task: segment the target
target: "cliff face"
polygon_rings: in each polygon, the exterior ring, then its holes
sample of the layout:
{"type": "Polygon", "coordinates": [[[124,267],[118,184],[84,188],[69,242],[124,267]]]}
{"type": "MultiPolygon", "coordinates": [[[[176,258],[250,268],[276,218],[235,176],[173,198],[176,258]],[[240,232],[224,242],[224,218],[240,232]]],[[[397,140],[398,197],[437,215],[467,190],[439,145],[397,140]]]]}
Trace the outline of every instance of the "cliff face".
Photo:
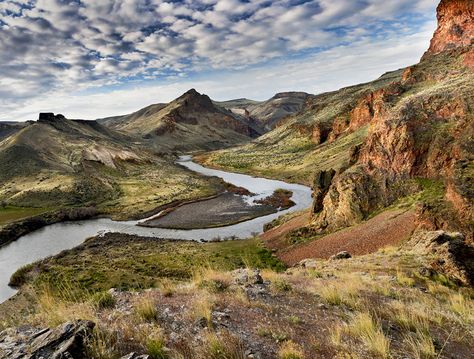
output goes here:
{"type": "Polygon", "coordinates": [[[474,14],[472,1],[442,1],[438,8],[439,27],[434,36],[430,48],[420,63],[405,70],[402,79],[362,97],[342,125],[335,119],[329,138],[335,138],[348,129],[352,130],[369,123],[368,135],[362,145],[355,151],[347,168],[340,170],[334,177],[321,205],[314,206],[313,227],[318,231],[322,232],[356,224],[375,211],[393,203],[396,199],[421,190],[420,183],[439,183],[444,189],[443,203],[425,204],[419,210],[420,223],[431,229],[453,229],[464,231],[467,238],[472,240],[472,229],[474,194],[474,72],[468,60],[473,52],[471,41],[473,35],[474,14]]]}
{"type": "Polygon", "coordinates": [[[429,48],[424,57],[435,54],[458,47],[468,46],[474,43],[474,1],[470,0],[442,0],[437,9],[438,27],[433,37],[429,48]]]}

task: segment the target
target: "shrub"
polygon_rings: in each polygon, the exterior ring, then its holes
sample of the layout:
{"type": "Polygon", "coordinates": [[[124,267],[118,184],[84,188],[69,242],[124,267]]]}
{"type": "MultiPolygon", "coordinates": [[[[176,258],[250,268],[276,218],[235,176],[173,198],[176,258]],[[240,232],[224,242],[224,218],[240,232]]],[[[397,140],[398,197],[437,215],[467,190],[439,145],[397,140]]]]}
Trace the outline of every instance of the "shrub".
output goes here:
{"type": "Polygon", "coordinates": [[[149,339],[146,344],[147,350],[148,355],[153,359],[164,359],[168,358],[168,353],[166,349],[164,341],[162,337],[155,337],[149,339]]]}
{"type": "Polygon", "coordinates": [[[155,303],[153,299],[149,297],[146,297],[142,299],[135,305],[135,312],[138,317],[145,321],[155,321],[157,318],[158,313],[157,310],[155,303]]]}
{"type": "Polygon", "coordinates": [[[98,292],[93,295],[91,299],[92,302],[95,307],[100,310],[101,309],[112,308],[116,305],[116,301],[112,294],[107,291],[101,291],[103,292],[98,292]]]}
{"type": "Polygon", "coordinates": [[[281,359],[302,359],[304,358],[304,354],[300,346],[298,345],[292,341],[285,341],[280,347],[278,353],[278,358],[281,359]]]}

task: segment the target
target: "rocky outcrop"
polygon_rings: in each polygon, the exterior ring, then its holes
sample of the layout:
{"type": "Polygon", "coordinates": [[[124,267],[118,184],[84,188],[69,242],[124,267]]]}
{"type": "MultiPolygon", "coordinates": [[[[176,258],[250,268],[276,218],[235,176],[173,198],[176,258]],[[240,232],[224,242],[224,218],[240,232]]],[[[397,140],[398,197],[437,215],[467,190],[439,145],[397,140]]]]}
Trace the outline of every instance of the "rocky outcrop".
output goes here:
{"type": "Polygon", "coordinates": [[[39,359],[43,358],[60,359],[80,359],[89,357],[86,352],[86,341],[91,335],[94,327],[94,323],[89,321],[80,321],[76,322],[68,322],[53,329],[47,328],[42,328],[22,327],[15,329],[8,329],[0,333],[0,357],[14,359],[39,359]]]}
{"type": "Polygon", "coordinates": [[[468,285],[474,284],[474,247],[466,243],[464,236],[460,233],[441,231],[425,231],[421,230],[416,232],[405,246],[416,253],[433,255],[437,258],[430,264],[433,271],[443,273],[449,277],[463,284],[468,285]]]}
{"type": "Polygon", "coordinates": [[[328,191],[336,172],[334,169],[326,171],[318,171],[315,176],[313,183],[313,213],[319,213],[323,208],[323,201],[328,191]]]}
{"type": "Polygon", "coordinates": [[[431,41],[428,51],[424,55],[423,59],[429,56],[435,54],[458,47],[469,46],[473,44],[474,40],[474,2],[471,0],[442,0],[437,9],[438,26],[431,41]]]}

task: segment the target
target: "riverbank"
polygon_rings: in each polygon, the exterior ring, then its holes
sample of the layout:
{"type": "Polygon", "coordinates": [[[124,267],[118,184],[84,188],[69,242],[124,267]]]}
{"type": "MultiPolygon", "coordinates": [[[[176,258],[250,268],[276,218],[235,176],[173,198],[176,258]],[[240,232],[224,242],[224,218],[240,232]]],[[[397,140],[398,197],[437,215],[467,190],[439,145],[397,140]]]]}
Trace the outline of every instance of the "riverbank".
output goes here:
{"type": "Polygon", "coordinates": [[[8,244],[29,233],[49,225],[66,221],[72,221],[89,219],[97,216],[99,211],[94,207],[82,207],[80,208],[66,208],[45,213],[9,223],[0,228],[0,248],[8,244]]]}

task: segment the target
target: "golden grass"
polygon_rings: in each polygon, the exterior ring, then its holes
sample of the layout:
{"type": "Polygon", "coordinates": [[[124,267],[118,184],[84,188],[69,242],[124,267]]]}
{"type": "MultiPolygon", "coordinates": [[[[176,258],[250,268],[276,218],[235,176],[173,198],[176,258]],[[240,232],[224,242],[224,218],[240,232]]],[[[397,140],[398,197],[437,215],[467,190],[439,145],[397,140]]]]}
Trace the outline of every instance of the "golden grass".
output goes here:
{"type": "Polygon", "coordinates": [[[224,291],[232,284],[232,277],[231,273],[227,271],[219,270],[209,267],[205,267],[197,270],[193,273],[193,282],[196,287],[200,289],[204,289],[212,293],[216,293],[224,291]]]}
{"type": "Polygon", "coordinates": [[[428,333],[420,332],[415,333],[411,333],[411,335],[406,336],[404,340],[406,342],[411,354],[412,354],[414,359],[432,359],[437,358],[437,353],[433,341],[431,337],[428,333]]]}
{"type": "Polygon", "coordinates": [[[190,312],[191,317],[196,320],[203,318],[205,319],[209,327],[212,327],[212,313],[216,302],[216,298],[212,295],[208,293],[204,292],[199,292],[193,301],[192,306],[190,312]]]}
{"type": "Polygon", "coordinates": [[[301,346],[290,340],[283,342],[280,347],[277,354],[279,359],[304,359],[305,357],[302,349],[301,346]]]}
{"type": "Polygon", "coordinates": [[[134,311],[137,317],[142,320],[149,322],[156,321],[157,317],[158,317],[158,313],[155,300],[149,295],[144,295],[134,306],[134,311]]]}
{"type": "Polygon", "coordinates": [[[351,309],[355,309],[363,307],[363,301],[362,290],[367,289],[368,285],[362,281],[360,277],[355,275],[343,275],[336,281],[331,281],[331,285],[324,281],[318,281],[313,287],[314,292],[319,295],[328,304],[336,306],[344,305],[351,309]]]}
{"type": "Polygon", "coordinates": [[[396,277],[397,283],[403,286],[409,287],[413,287],[415,284],[415,280],[412,278],[408,276],[402,271],[399,268],[397,271],[396,277]]]}
{"type": "Polygon", "coordinates": [[[362,312],[355,315],[352,319],[347,328],[347,333],[361,340],[371,352],[383,358],[388,358],[390,355],[390,342],[383,332],[379,321],[374,319],[368,312],[362,312]]]}
{"type": "Polygon", "coordinates": [[[33,321],[53,327],[57,326],[65,322],[77,320],[89,320],[94,321],[96,320],[95,309],[94,305],[89,302],[78,302],[66,300],[55,295],[48,289],[45,289],[38,294],[38,307],[37,312],[34,317],[33,321]]]}
{"type": "Polygon", "coordinates": [[[448,301],[449,305],[449,309],[456,313],[462,321],[467,324],[471,324],[474,323],[474,302],[470,299],[466,299],[466,297],[460,293],[454,293],[449,296],[448,301]]]}

